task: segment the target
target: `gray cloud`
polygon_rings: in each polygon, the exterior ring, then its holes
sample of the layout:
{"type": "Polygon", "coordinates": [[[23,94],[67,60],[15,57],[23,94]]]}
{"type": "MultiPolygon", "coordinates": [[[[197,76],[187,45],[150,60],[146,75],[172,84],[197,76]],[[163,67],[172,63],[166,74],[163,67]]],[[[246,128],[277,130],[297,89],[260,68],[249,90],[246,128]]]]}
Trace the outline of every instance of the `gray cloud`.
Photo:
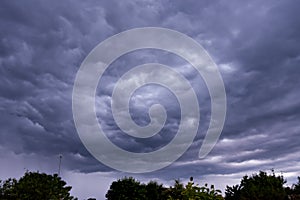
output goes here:
{"type": "MultiPolygon", "coordinates": [[[[131,100],[131,116],[139,124],[145,125],[148,121],[148,106],[155,102],[159,102],[166,106],[168,113],[168,121],[161,134],[148,140],[136,139],[120,132],[113,120],[110,107],[110,98],[113,87],[117,79],[133,66],[149,62],[156,62],[172,66],[190,80],[197,93],[201,110],[200,130],[193,144],[185,154],[174,164],[164,169],[140,176],[144,180],[157,177],[166,182],[179,177],[183,179],[193,176],[217,181],[221,187],[225,185],[220,176],[230,184],[246,173],[273,168],[286,174],[289,180],[299,174],[299,145],[300,137],[299,132],[300,102],[299,98],[300,30],[298,1],[287,1],[249,1],[245,2],[235,1],[171,1],[104,1],[67,1],[61,2],[55,1],[47,2],[29,1],[23,2],[1,1],[0,12],[0,139],[1,158],[11,165],[15,164],[19,166],[17,175],[4,164],[0,169],[0,175],[7,174],[18,177],[23,168],[29,168],[34,170],[43,169],[51,172],[56,171],[56,164],[50,161],[57,158],[58,153],[64,155],[63,165],[70,181],[70,173],[108,172],[112,170],[97,161],[89,154],[80,141],[73,123],[71,104],[72,89],[76,73],[85,56],[101,41],[121,31],[136,27],[157,26],[174,29],[190,36],[203,45],[218,65],[225,83],[228,103],[226,123],[220,140],[208,157],[203,160],[198,160],[197,155],[209,123],[210,111],[210,99],[203,81],[184,60],[165,52],[150,50],[135,52],[123,56],[114,62],[99,85],[97,92],[97,113],[100,123],[106,128],[108,136],[112,141],[126,149],[137,152],[151,151],[165,145],[171,140],[178,125],[179,110],[176,100],[169,91],[152,87],[141,88],[131,100]],[[156,94],[156,99],[143,94],[156,94]]],[[[123,175],[115,172],[108,176],[115,177],[123,175]]]]}

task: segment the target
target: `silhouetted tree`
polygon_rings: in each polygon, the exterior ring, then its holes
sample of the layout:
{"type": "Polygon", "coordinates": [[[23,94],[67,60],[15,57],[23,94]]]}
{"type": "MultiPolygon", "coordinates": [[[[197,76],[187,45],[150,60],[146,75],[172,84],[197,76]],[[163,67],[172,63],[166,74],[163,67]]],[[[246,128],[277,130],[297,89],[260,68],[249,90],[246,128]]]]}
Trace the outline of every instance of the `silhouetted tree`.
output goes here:
{"type": "Polygon", "coordinates": [[[232,187],[227,186],[225,194],[225,200],[234,200],[238,199],[243,200],[283,200],[287,199],[287,195],[284,186],[286,182],[282,176],[276,176],[272,169],[272,174],[268,175],[266,172],[260,171],[259,174],[254,174],[250,177],[244,176],[240,184],[232,187]]]}
{"type": "Polygon", "coordinates": [[[34,172],[26,172],[25,175],[18,180],[14,179],[9,179],[0,184],[0,199],[14,200],[17,199],[27,200],[46,199],[61,200],[59,199],[68,200],[72,200],[75,198],[70,195],[71,186],[66,186],[66,182],[62,180],[57,174],[52,175],[48,175],[44,173],[34,172]]]}
{"type": "Polygon", "coordinates": [[[179,199],[183,199],[183,194],[182,194],[184,190],[184,186],[180,181],[178,178],[177,181],[176,179],[173,187],[171,186],[169,190],[168,197],[169,195],[169,199],[175,200],[179,199]]]}
{"type": "Polygon", "coordinates": [[[300,177],[298,177],[298,183],[294,184],[292,188],[287,188],[286,190],[289,196],[289,199],[292,200],[300,200],[300,177]]]}
{"type": "Polygon", "coordinates": [[[145,186],[146,192],[146,199],[149,200],[162,200],[167,199],[167,195],[168,191],[162,184],[159,184],[155,181],[151,181],[145,186]]]}
{"type": "Polygon", "coordinates": [[[17,197],[16,192],[14,189],[15,185],[16,185],[17,181],[16,179],[12,179],[10,178],[4,181],[1,181],[0,179],[0,199],[7,199],[7,200],[16,198],[17,197]]]}
{"type": "Polygon", "coordinates": [[[226,198],[224,199],[229,200],[240,200],[241,198],[241,186],[239,185],[235,185],[231,187],[227,186],[226,185],[225,194],[226,198]]]}
{"type": "Polygon", "coordinates": [[[298,177],[298,183],[294,185],[293,192],[296,194],[300,194],[300,177],[298,177]]]}
{"type": "Polygon", "coordinates": [[[119,181],[114,181],[111,185],[105,196],[107,199],[108,200],[137,200],[146,199],[146,189],[144,184],[142,184],[138,181],[131,177],[128,178],[126,177],[122,179],[117,180],[119,181]]]}
{"type": "Polygon", "coordinates": [[[223,198],[221,195],[221,191],[219,190],[215,190],[214,185],[211,185],[209,188],[207,184],[204,185],[206,186],[201,187],[193,182],[193,177],[191,177],[190,180],[187,185],[183,186],[179,181],[175,181],[175,184],[173,188],[171,188],[172,192],[169,196],[169,200],[222,200],[223,198]],[[178,191],[175,191],[177,187],[178,191]]]}

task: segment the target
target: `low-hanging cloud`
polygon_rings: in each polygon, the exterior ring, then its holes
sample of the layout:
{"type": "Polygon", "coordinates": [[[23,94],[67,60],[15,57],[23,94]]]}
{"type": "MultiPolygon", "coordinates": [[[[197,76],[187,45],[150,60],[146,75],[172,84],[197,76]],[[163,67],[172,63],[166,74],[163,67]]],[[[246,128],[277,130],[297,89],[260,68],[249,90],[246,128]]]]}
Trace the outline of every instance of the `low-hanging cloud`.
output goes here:
{"type": "MultiPolygon", "coordinates": [[[[193,144],[179,160],[167,168],[145,175],[150,178],[158,176],[166,181],[177,178],[186,178],[190,176],[221,176],[236,179],[235,175],[261,169],[266,170],[274,168],[289,174],[299,174],[300,129],[299,124],[300,110],[299,87],[300,41],[299,2],[289,1],[249,1],[245,2],[237,1],[162,1],[158,2],[150,1],[54,1],[48,2],[28,1],[24,2],[8,1],[1,1],[0,12],[0,123],[0,149],[12,156],[0,155],[10,163],[19,163],[24,168],[34,168],[30,163],[38,163],[41,159],[48,170],[53,171],[56,165],[50,162],[60,154],[64,156],[64,170],[69,171],[77,171],[85,173],[113,170],[96,161],[83,146],[76,132],[72,116],[71,100],[74,80],[80,64],[87,55],[98,43],[115,34],[135,27],[156,26],[174,29],[188,35],[204,46],[219,67],[224,80],[227,96],[227,118],[220,140],[211,153],[204,160],[198,160],[197,154],[208,126],[210,114],[210,99],[202,78],[196,75],[188,63],[167,52],[148,50],[125,55],[116,60],[100,82],[97,90],[96,105],[97,115],[109,138],[123,148],[136,152],[148,152],[164,146],[174,137],[173,133],[177,130],[180,111],[175,97],[164,88],[145,87],[136,92],[130,102],[132,119],[143,126],[149,123],[148,108],[155,102],[162,103],[168,110],[168,120],[161,134],[148,140],[130,138],[119,130],[112,118],[110,104],[112,90],[117,79],[132,67],[149,62],[156,62],[172,66],[186,77],[197,91],[201,113],[200,128],[193,144]]],[[[1,174],[10,169],[0,168],[1,174]]]]}

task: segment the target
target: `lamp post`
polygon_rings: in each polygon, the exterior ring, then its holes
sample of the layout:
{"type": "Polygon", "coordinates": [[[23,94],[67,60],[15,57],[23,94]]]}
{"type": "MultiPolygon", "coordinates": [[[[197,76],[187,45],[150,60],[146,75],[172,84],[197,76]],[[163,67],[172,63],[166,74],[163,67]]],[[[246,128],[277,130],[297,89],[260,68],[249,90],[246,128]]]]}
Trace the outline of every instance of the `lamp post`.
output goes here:
{"type": "Polygon", "coordinates": [[[59,158],[59,163],[58,172],[58,176],[60,176],[61,165],[62,155],[60,153],[59,158]]]}

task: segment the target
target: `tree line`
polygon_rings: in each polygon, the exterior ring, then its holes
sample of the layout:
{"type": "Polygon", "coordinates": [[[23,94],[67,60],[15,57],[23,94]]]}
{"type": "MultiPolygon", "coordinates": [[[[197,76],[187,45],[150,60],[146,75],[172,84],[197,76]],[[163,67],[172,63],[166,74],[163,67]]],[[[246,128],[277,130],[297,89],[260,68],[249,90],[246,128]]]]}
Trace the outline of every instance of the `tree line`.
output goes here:
{"type": "MultiPolygon", "coordinates": [[[[223,197],[221,191],[217,189],[212,185],[205,184],[201,186],[193,181],[193,177],[191,177],[188,183],[184,184],[179,180],[175,180],[173,185],[169,187],[155,181],[151,181],[147,183],[142,183],[132,177],[125,177],[112,182],[105,196],[107,200],[300,200],[300,177],[298,177],[298,182],[289,187],[285,186],[286,181],[282,175],[277,176],[273,170],[269,174],[263,171],[249,176],[244,176],[241,180],[239,184],[226,187],[225,192],[223,197]]],[[[19,179],[10,178],[4,181],[0,181],[0,200],[73,200],[77,200],[77,198],[71,196],[70,192],[72,187],[67,185],[65,181],[56,174],[51,175],[37,172],[27,172],[19,179]]],[[[88,200],[95,200],[95,198],[91,198],[88,200]]]]}

